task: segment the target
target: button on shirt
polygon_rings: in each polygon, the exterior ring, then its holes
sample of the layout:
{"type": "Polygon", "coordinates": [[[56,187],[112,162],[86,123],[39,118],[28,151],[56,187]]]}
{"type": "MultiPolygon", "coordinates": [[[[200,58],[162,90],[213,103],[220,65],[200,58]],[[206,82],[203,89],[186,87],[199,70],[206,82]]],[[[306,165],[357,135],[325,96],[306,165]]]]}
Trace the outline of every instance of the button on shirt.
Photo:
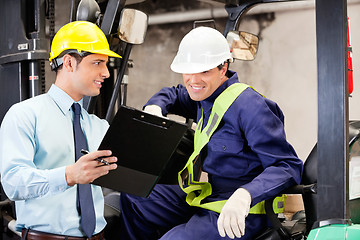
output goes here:
{"type": "MultiPolygon", "coordinates": [[[[0,150],[1,182],[7,196],[15,202],[17,219],[16,229],[29,228],[40,231],[58,234],[76,236],[83,236],[80,227],[80,219],[76,205],[76,186],[68,187],[65,177],[65,167],[75,163],[74,143],[72,122],[73,114],[71,107],[75,101],[56,85],[52,85],[48,93],[23,101],[12,106],[5,116],[1,125],[0,134],[0,150]]],[[[82,108],[80,121],[88,143],[89,151],[96,151],[109,125],[105,120],[101,120],[97,116],[89,114],[82,108]]],[[[100,187],[92,185],[92,191],[96,215],[96,228],[94,234],[99,232],[107,225],[103,216],[104,204],[102,191],[100,187]]]]}
{"type": "MultiPolygon", "coordinates": [[[[276,195],[283,190],[300,182],[302,173],[303,163],[297,156],[291,145],[287,142],[284,127],[284,116],[277,104],[270,100],[265,98],[251,88],[246,88],[229,108],[223,117],[222,121],[207,145],[207,151],[201,153],[206,155],[201,169],[209,174],[209,181],[212,185],[214,195],[209,197],[212,201],[226,199],[239,187],[245,188],[251,193],[253,205],[263,200],[276,195]]],[[[206,126],[215,99],[229,86],[239,81],[236,72],[228,71],[229,77],[212,95],[203,101],[198,102],[192,101],[183,85],[170,88],[164,88],[150,99],[146,105],[154,104],[160,106],[163,114],[172,113],[198,120],[204,111],[204,122],[202,126],[206,126]]]]}

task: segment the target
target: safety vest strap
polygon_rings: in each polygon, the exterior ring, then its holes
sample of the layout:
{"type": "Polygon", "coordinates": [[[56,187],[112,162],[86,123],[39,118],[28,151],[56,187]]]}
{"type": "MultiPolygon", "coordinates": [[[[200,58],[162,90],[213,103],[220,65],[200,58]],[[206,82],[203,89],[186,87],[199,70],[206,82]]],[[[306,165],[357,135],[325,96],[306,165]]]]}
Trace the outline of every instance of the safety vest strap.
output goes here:
{"type": "MultiPolygon", "coordinates": [[[[214,103],[210,116],[208,120],[208,124],[202,130],[203,120],[203,114],[198,123],[198,125],[195,131],[194,140],[194,152],[192,153],[183,169],[178,173],[178,179],[179,185],[182,189],[187,195],[186,200],[189,205],[194,206],[206,208],[210,205],[205,205],[201,203],[202,200],[211,195],[212,191],[211,184],[207,182],[202,182],[194,181],[193,172],[193,162],[200,153],[201,149],[208,143],[211,136],[218,126],[223,116],[227,110],[235,100],[245,89],[249,87],[248,85],[241,83],[235,83],[230,86],[221,93],[217,98],[214,103]],[[189,174],[188,179],[188,187],[184,188],[183,185],[181,174],[186,168],[189,174]]],[[[210,203],[212,209],[212,206],[218,206],[210,203]]]]}
{"type": "MultiPolygon", "coordinates": [[[[220,213],[227,200],[224,200],[206,203],[202,204],[199,206],[193,202],[186,199],[189,204],[189,201],[191,206],[197,206],[206,209],[214,211],[220,213]]],[[[285,202],[287,197],[284,193],[283,195],[276,197],[273,201],[273,210],[275,214],[281,213],[285,212],[284,211],[285,202]]],[[[266,214],[265,209],[265,201],[261,201],[249,209],[249,214],[266,214]]],[[[192,193],[191,192],[190,197],[192,193]]]]}
{"type": "MultiPolygon", "coordinates": [[[[272,206],[275,214],[282,213],[284,212],[286,197],[287,199],[287,195],[283,194],[283,195],[277,197],[273,200],[273,204],[272,206]]],[[[249,213],[254,214],[266,214],[265,209],[265,201],[262,201],[257,204],[250,209],[249,213]]]]}

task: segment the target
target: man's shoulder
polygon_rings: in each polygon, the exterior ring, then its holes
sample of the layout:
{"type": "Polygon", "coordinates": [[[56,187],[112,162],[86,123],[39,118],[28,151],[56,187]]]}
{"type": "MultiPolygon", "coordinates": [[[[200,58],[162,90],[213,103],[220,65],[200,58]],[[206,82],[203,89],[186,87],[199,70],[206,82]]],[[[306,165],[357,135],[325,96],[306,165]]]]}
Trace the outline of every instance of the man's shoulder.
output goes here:
{"type": "Polygon", "coordinates": [[[50,99],[48,95],[46,94],[42,94],[31,98],[27,99],[17,103],[13,104],[8,111],[6,115],[7,115],[14,116],[12,115],[19,116],[32,115],[36,115],[37,112],[41,112],[50,99]]]}
{"type": "Polygon", "coordinates": [[[236,105],[239,111],[245,112],[250,115],[259,112],[260,109],[267,109],[274,113],[276,115],[280,117],[284,116],[283,115],[282,111],[278,105],[277,103],[258,92],[254,89],[250,87],[243,91],[243,92],[235,101],[235,105],[236,105]]]}
{"type": "Polygon", "coordinates": [[[101,125],[106,128],[109,126],[109,123],[104,119],[98,117],[97,115],[88,113],[89,112],[85,111],[85,115],[82,117],[87,118],[87,120],[92,124],[96,124],[101,125]]]}
{"type": "Polygon", "coordinates": [[[15,105],[35,105],[42,104],[40,103],[44,101],[44,100],[49,98],[49,95],[46,93],[44,93],[39,95],[26,99],[14,104],[15,105]]]}

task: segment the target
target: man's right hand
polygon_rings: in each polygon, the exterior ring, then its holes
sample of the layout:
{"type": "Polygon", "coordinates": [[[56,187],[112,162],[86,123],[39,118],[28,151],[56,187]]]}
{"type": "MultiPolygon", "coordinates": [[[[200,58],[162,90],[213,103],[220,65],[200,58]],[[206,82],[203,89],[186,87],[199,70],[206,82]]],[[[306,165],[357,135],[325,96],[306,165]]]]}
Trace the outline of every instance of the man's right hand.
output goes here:
{"type": "Polygon", "coordinates": [[[159,106],[155,105],[148,105],[144,108],[144,112],[154,115],[162,117],[165,117],[162,114],[162,110],[159,106]]]}
{"type": "Polygon", "coordinates": [[[117,164],[104,165],[104,164],[99,162],[95,159],[100,157],[110,163],[115,163],[118,159],[115,157],[110,157],[112,154],[112,152],[108,150],[102,150],[100,151],[91,152],[81,157],[73,164],[66,167],[65,172],[66,181],[69,186],[72,186],[76,184],[87,184],[92,182],[99,177],[108,174],[110,170],[117,169],[117,164]]]}

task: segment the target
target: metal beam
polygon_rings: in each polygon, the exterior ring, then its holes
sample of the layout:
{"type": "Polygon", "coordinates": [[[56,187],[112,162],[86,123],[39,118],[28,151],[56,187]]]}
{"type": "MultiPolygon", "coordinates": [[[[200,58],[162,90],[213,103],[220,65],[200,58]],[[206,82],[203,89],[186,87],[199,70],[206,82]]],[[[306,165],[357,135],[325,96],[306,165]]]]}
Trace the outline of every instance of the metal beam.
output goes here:
{"type": "Polygon", "coordinates": [[[322,221],[332,219],[341,219],[345,220],[349,218],[348,201],[348,163],[349,159],[348,154],[348,122],[349,118],[348,109],[348,98],[347,53],[347,36],[346,32],[347,16],[347,0],[316,0],[316,25],[317,43],[318,75],[318,196],[317,209],[318,221],[322,221]]]}

